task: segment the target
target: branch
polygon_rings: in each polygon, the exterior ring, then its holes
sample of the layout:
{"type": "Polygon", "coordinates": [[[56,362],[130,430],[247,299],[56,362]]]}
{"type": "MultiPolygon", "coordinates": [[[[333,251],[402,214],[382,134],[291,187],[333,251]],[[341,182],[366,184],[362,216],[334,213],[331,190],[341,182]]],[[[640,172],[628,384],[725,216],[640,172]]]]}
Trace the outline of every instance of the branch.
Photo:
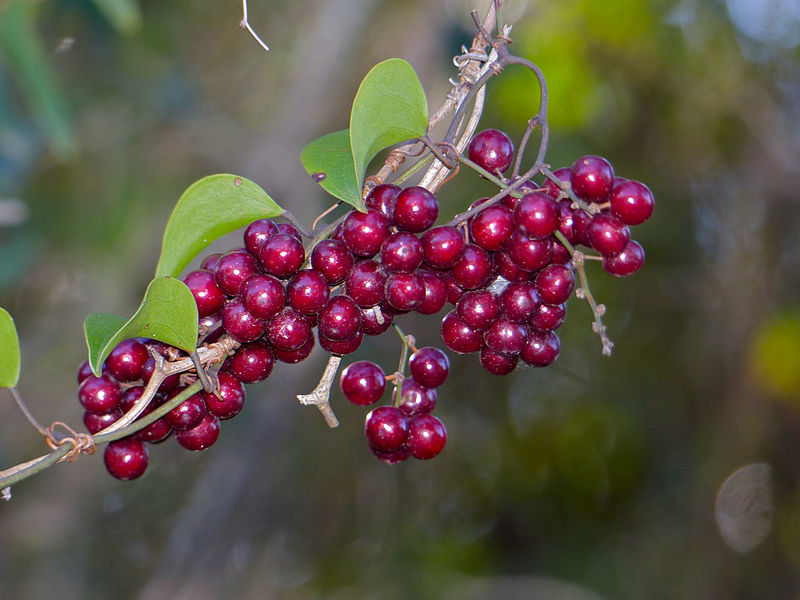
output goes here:
{"type": "Polygon", "coordinates": [[[239,24],[241,28],[246,29],[251,35],[261,46],[265,51],[269,51],[270,49],[252,28],[249,23],[248,18],[248,5],[247,0],[242,0],[243,10],[243,17],[239,24]]]}

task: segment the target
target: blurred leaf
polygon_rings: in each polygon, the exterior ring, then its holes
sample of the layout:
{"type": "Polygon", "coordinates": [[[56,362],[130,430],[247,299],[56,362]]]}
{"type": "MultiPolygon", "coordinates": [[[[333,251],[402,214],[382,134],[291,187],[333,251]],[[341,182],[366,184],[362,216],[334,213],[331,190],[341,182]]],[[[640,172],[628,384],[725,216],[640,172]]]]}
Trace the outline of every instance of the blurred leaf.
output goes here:
{"type": "Polygon", "coordinates": [[[757,381],[764,390],[780,398],[800,403],[800,314],[792,311],[776,315],[759,330],[751,347],[751,357],[749,361],[751,365],[757,381]]]}
{"type": "Polygon", "coordinates": [[[84,322],[84,329],[91,367],[96,376],[100,375],[103,363],[114,348],[123,340],[135,337],[144,337],[157,340],[189,352],[195,351],[198,332],[198,318],[197,307],[192,293],[184,283],[177,279],[169,277],[158,277],[149,284],[140,307],[128,321],[116,316],[100,313],[89,315],[84,322]]]}
{"type": "Polygon", "coordinates": [[[125,34],[129,34],[138,30],[141,25],[141,13],[139,5],[136,0],[92,0],[95,5],[98,9],[118,31],[125,34]]]}
{"type": "Polygon", "coordinates": [[[350,140],[358,188],[361,189],[367,167],[371,159],[383,148],[424,135],[428,125],[428,110],[425,94],[417,76],[410,64],[403,59],[393,58],[379,63],[370,70],[361,82],[352,106],[350,120],[350,140]]]}
{"type": "Polygon", "coordinates": [[[12,316],[4,309],[0,307],[0,387],[14,387],[18,383],[20,372],[20,349],[17,331],[12,316]]]}
{"type": "Polygon", "coordinates": [[[16,76],[24,94],[31,103],[42,130],[53,152],[62,159],[74,154],[76,149],[73,127],[66,104],[58,88],[47,60],[47,56],[40,42],[35,26],[35,17],[36,3],[24,0],[20,0],[8,6],[0,16],[0,48],[6,56],[9,66],[16,76]]]}
{"type": "Polygon", "coordinates": [[[363,202],[361,196],[361,189],[356,179],[355,172],[355,166],[351,152],[349,130],[341,130],[318,138],[305,146],[301,152],[301,161],[305,169],[323,189],[337,198],[363,211],[363,202]]]}
{"type": "Polygon", "coordinates": [[[191,185],[181,196],[171,214],[164,233],[161,252],[155,276],[177,276],[196,255],[216,239],[259,218],[269,218],[281,215],[284,211],[264,190],[250,180],[232,174],[216,174],[201,179],[191,185]]]}

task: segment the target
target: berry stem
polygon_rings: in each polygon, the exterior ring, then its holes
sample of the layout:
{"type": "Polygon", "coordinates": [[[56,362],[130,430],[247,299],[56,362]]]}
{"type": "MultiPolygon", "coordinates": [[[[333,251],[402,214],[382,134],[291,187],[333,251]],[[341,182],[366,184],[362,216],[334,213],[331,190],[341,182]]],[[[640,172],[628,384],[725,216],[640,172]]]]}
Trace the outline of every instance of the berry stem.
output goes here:
{"type": "Polygon", "coordinates": [[[592,215],[600,212],[600,209],[594,205],[588,205],[576,195],[569,184],[558,179],[549,168],[546,167],[541,169],[541,173],[557,185],[572,202],[574,206],[584,210],[587,214],[592,215]]]}
{"type": "Polygon", "coordinates": [[[310,393],[296,396],[300,403],[304,405],[315,405],[322,414],[328,426],[332,428],[338,427],[339,422],[330,405],[330,393],[332,385],[342,359],[341,356],[330,356],[324,372],[316,388],[310,393]]]}
{"type": "Polygon", "coordinates": [[[600,338],[602,346],[602,354],[605,356],[610,356],[614,345],[607,334],[607,329],[602,321],[602,317],[605,313],[605,305],[597,303],[589,288],[588,277],[585,270],[585,260],[587,257],[580,251],[576,250],[573,246],[559,230],[554,234],[567,249],[572,257],[574,267],[579,277],[580,287],[575,290],[575,294],[578,298],[585,299],[589,305],[594,317],[592,325],[592,329],[600,338]]]}
{"type": "Polygon", "coordinates": [[[46,430],[35,418],[28,408],[21,396],[18,389],[14,386],[8,388],[9,393],[10,393],[21,411],[30,424],[42,435],[46,437],[48,435],[46,430]]]}

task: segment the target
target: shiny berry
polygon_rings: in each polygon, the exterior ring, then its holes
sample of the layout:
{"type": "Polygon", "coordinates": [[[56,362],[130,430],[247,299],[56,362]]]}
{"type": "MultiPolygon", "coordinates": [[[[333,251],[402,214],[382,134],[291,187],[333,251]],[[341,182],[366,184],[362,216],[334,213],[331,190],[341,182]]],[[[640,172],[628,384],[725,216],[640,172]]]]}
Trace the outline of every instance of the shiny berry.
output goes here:
{"type": "Polygon", "coordinates": [[[358,305],[349,297],[341,295],[331,298],[319,314],[318,330],[320,335],[332,341],[344,341],[354,336],[361,330],[360,313],[358,305]]]}
{"type": "Polygon", "coordinates": [[[387,274],[382,265],[377,262],[369,260],[364,260],[355,264],[347,275],[345,282],[346,293],[360,306],[365,308],[377,305],[385,298],[385,286],[387,274]]]}
{"type": "Polygon", "coordinates": [[[222,323],[226,332],[237,341],[244,343],[254,341],[263,335],[265,330],[265,321],[256,317],[246,310],[241,300],[238,299],[227,304],[222,312],[222,323]]]}
{"type": "Polygon", "coordinates": [[[299,240],[287,233],[278,233],[267,239],[260,250],[259,259],[265,270],[276,277],[284,279],[290,277],[298,271],[305,259],[305,254],[303,246],[299,240]]]}
{"type": "Polygon", "coordinates": [[[340,388],[347,399],[353,404],[365,406],[377,402],[383,394],[386,386],[385,373],[380,366],[372,362],[363,360],[352,363],[343,371],[340,377],[340,388]]]}
{"type": "Polygon", "coordinates": [[[402,462],[409,458],[410,453],[406,447],[402,446],[395,450],[388,452],[384,452],[368,444],[368,446],[373,455],[384,463],[390,465],[402,462]]]}
{"type": "Polygon", "coordinates": [[[106,365],[109,371],[118,381],[127,382],[137,381],[141,378],[142,368],[149,355],[145,345],[136,339],[126,339],[118,344],[111,352],[106,361],[106,365]]]}
{"type": "Polygon", "coordinates": [[[423,245],[419,238],[408,232],[401,231],[392,234],[381,244],[380,257],[381,261],[386,269],[391,272],[413,272],[421,265],[423,258],[423,245]]]}
{"type": "Polygon", "coordinates": [[[217,263],[221,257],[223,253],[213,253],[206,256],[201,262],[199,268],[201,270],[208,270],[213,273],[217,263]]]}
{"type": "Polygon", "coordinates": [[[268,238],[278,233],[278,226],[272,221],[268,219],[259,219],[251,223],[246,229],[244,235],[244,239],[245,247],[250,254],[257,257],[263,245],[268,238]]]}
{"type": "Polygon", "coordinates": [[[315,246],[311,254],[311,265],[313,269],[321,273],[326,279],[330,285],[341,283],[354,263],[353,255],[342,241],[334,239],[329,239],[322,241],[315,246]]]}
{"type": "Polygon", "coordinates": [[[320,346],[329,353],[333,355],[340,356],[355,352],[359,347],[363,339],[363,333],[360,328],[352,337],[342,340],[331,340],[319,334],[319,340],[320,346]]]}
{"type": "Polygon", "coordinates": [[[441,420],[434,416],[429,414],[422,414],[414,416],[410,419],[408,437],[405,445],[413,457],[419,459],[424,460],[432,458],[436,456],[441,452],[445,445],[447,435],[445,427],[441,420]]]}
{"type": "Polygon", "coordinates": [[[242,284],[254,275],[261,272],[258,261],[255,257],[244,250],[234,250],[223,255],[219,260],[214,270],[214,277],[218,286],[225,294],[233,296],[239,294],[242,284]]]}
{"type": "Polygon", "coordinates": [[[77,381],[80,385],[84,380],[93,375],[89,361],[85,360],[80,366],[78,370],[77,377],[77,381]]]}
{"type": "Polygon", "coordinates": [[[382,214],[373,210],[369,210],[365,213],[355,210],[348,215],[342,225],[342,237],[348,249],[355,255],[368,258],[377,254],[383,242],[390,235],[389,220],[382,214]]]}
{"type": "Polygon", "coordinates": [[[560,210],[557,203],[544,193],[530,193],[519,200],[514,211],[514,220],[519,230],[531,239],[546,239],[558,229],[560,222],[560,210]]]}
{"type": "Polygon", "coordinates": [[[510,167],[514,152],[514,145],[508,135],[496,129],[487,129],[475,135],[470,142],[468,149],[469,159],[492,174],[503,173],[510,167]]]}
{"type": "Polygon", "coordinates": [[[520,282],[529,281],[533,275],[532,271],[522,269],[516,265],[507,252],[499,251],[494,253],[494,258],[496,266],[497,274],[510,282],[520,282]]]}
{"type": "Polygon", "coordinates": [[[459,318],[469,327],[476,331],[481,331],[485,329],[500,316],[500,310],[496,300],[493,294],[486,290],[475,290],[466,293],[459,299],[456,310],[459,318]]]}
{"type": "Polygon", "coordinates": [[[559,354],[560,350],[560,341],[558,335],[553,331],[532,331],[528,338],[525,346],[520,354],[520,358],[526,363],[533,366],[540,367],[548,366],[555,361],[559,354]]]}
{"type": "Polygon", "coordinates": [[[275,358],[272,348],[260,340],[243,345],[226,361],[224,368],[245,384],[250,384],[266,380],[272,372],[275,358]]]}
{"type": "Polygon", "coordinates": [[[590,203],[600,203],[605,201],[612,189],[614,178],[614,172],[610,163],[604,158],[597,156],[584,156],[575,161],[571,168],[571,184],[574,191],[580,198],[590,203]]]}
{"type": "Polygon", "coordinates": [[[514,322],[505,317],[500,317],[487,328],[483,333],[483,338],[485,343],[488,348],[495,352],[511,356],[519,354],[525,346],[529,332],[527,327],[523,324],[514,322]]]}
{"type": "Polygon", "coordinates": [[[525,235],[521,230],[517,230],[512,235],[507,242],[505,247],[506,251],[514,264],[521,269],[531,272],[537,271],[548,264],[552,258],[553,250],[552,238],[538,239],[532,239],[525,235]]]}
{"type": "Polygon", "coordinates": [[[374,336],[382,334],[390,328],[393,322],[393,314],[381,311],[378,307],[361,308],[360,315],[363,329],[363,333],[370,336],[374,336]],[[380,313],[380,321],[378,315],[376,313],[380,313]]]}
{"type": "Polygon", "coordinates": [[[628,225],[637,225],[646,221],[652,214],[654,207],[654,198],[652,193],[646,185],[637,181],[626,180],[615,183],[610,196],[610,212],[622,222],[628,225]]]}
{"type": "Polygon", "coordinates": [[[314,270],[306,269],[297,273],[288,284],[286,289],[288,305],[300,313],[318,313],[327,302],[329,298],[329,287],[326,278],[320,273],[314,270]]]}
{"type": "Polygon", "coordinates": [[[245,388],[241,381],[228,372],[221,372],[218,374],[219,382],[218,394],[203,392],[203,398],[209,412],[222,420],[230,419],[239,413],[243,408],[245,400],[245,388]]]}
{"type": "Polygon", "coordinates": [[[218,439],[220,432],[220,419],[209,412],[197,426],[191,429],[180,431],[176,431],[175,436],[178,443],[188,450],[197,451],[205,450],[214,444],[218,439]]]}
{"type": "Polygon", "coordinates": [[[365,434],[371,446],[383,452],[388,452],[398,449],[405,443],[409,433],[409,424],[406,415],[399,409],[392,406],[381,406],[369,412],[365,420],[365,434]]]}
{"type": "Polygon", "coordinates": [[[315,339],[313,333],[310,332],[308,338],[304,344],[295,350],[288,351],[277,348],[273,348],[276,358],[280,361],[289,364],[296,364],[306,359],[312,352],[315,345],[315,339]]]}
{"type": "Polygon", "coordinates": [[[121,480],[133,480],[143,475],[149,463],[149,453],[147,448],[142,442],[128,438],[123,438],[109,443],[104,450],[103,459],[107,470],[114,477],[121,480]]]}
{"type": "Polygon", "coordinates": [[[471,219],[470,232],[473,242],[487,251],[495,251],[502,247],[514,231],[514,220],[513,213],[505,206],[499,204],[488,207],[471,219]]]}
{"type": "Polygon", "coordinates": [[[293,225],[289,223],[279,223],[277,226],[279,233],[287,234],[293,237],[302,243],[302,236],[298,229],[293,225]]]}
{"type": "Polygon", "coordinates": [[[610,274],[619,277],[623,277],[628,276],[638,271],[643,266],[645,259],[645,253],[641,245],[636,240],[630,240],[620,253],[612,256],[604,257],[602,263],[604,270],[610,274]]]}
{"type": "Polygon", "coordinates": [[[92,375],[86,378],[80,386],[78,392],[79,401],[85,410],[96,413],[108,413],[118,408],[122,393],[120,386],[115,379],[108,374],[103,374],[99,378],[92,375]]]}
{"type": "Polygon", "coordinates": [[[541,302],[548,304],[560,304],[567,301],[575,287],[574,276],[571,269],[563,265],[555,264],[551,264],[539,271],[534,281],[541,302]]]}
{"type": "Polygon", "coordinates": [[[88,432],[93,435],[98,433],[118,420],[123,416],[123,412],[118,409],[107,413],[94,413],[89,411],[85,411],[83,417],[84,424],[88,432]]]}
{"type": "Polygon", "coordinates": [[[508,284],[498,297],[498,304],[503,315],[512,321],[520,323],[527,322],[530,318],[536,314],[540,303],[534,284],[530,282],[514,282],[508,284]]]}
{"type": "Polygon", "coordinates": [[[394,211],[397,197],[401,190],[398,186],[390,184],[380,184],[371,190],[365,200],[365,204],[368,209],[376,210],[385,216],[391,224],[394,220],[394,211]]]}
{"type": "MultiPolygon", "coordinates": [[[[199,425],[207,413],[207,408],[203,398],[203,392],[198,392],[187,399],[167,413],[164,417],[173,429],[178,430],[186,430],[191,429],[199,425]]],[[[184,391],[187,388],[183,387],[173,391],[168,395],[168,399],[173,398],[184,391]]]]}
{"type": "Polygon", "coordinates": [[[399,229],[415,233],[423,232],[432,226],[438,217],[439,207],[438,202],[433,194],[424,188],[415,186],[402,190],[397,196],[394,215],[394,221],[399,229]]]}
{"type": "Polygon", "coordinates": [[[310,327],[300,314],[290,308],[286,308],[266,322],[266,336],[274,348],[286,351],[290,351],[298,349],[306,343],[310,334],[310,327]]]}
{"type": "Polygon", "coordinates": [[[437,393],[435,389],[423,385],[411,378],[406,378],[402,383],[402,389],[399,401],[397,399],[397,389],[394,390],[392,396],[393,404],[397,406],[401,411],[409,417],[416,414],[429,413],[434,410],[437,402],[437,393]]]}
{"type": "Polygon", "coordinates": [[[604,256],[611,256],[621,252],[630,239],[630,229],[615,217],[608,213],[599,213],[594,215],[587,229],[587,240],[591,247],[604,256]]]}
{"type": "Polygon", "coordinates": [[[423,280],[414,273],[391,273],[386,281],[385,290],[386,302],[399,311],[408,311],[413,310],[421,304],[425,296],[425,286],[423,280]]]}
{"type": "Polygon", "coordinates": [[[540,304],[536,312],[528,322],[529,326],[533,329],[540,330],[554,330],[561,326],[565,319],[567,308],[566,302],[558,305],[540,304]]]}
{"type": "Polygon", "coordinates": [[[421,269],[416,272],[418,277],[422,280],[425,290],[422,302],[417,306],[416,311],[421,314],[434,314],[438,312],[443,308],[447,301],[447,288],[445,284],[438,275],[426,269],[421,269]]]}
{"type": "Polygon", "coordinates": [[[511,356],[499,353],[492,350],[487,346],[482,346],[480,353],[480,364],[486,371],[494,375],[501,376],[509,374],[516,368],[518,361],[518,355],[511,356]]]}
{"type": "Polygon", "coordinates": [[[203,317],[216,314],[223,308],[225,301],[225,295],[216,283],[214,274],[210,271],[206,270],[197,270],[191,272],[184,277],[183,281],[191,291],[197,305],[199,317],[203,317]]]}
{"type": "Polygon", "coordinates": [[[441,336],[443,341],[447,348],[457,353],[470,353],[479,351],[483,343],[481,332],[471,328],[461,321],[455,311],[451,311],[444,318],[441,325],[441,336]]]}
{"type": "Polygon", "coordinates": [[[465,248],[463,256],[452,269],[452,274],[454,282],[460,287],[468,290],[480,288],[484,287],[489,281],[494,272],[494,265],[492,259],[488,253],[481,248],[472,244],[468,244],[465,248]]]}
{"type": "Polygon", "coordinates": [[[271,275],[261,274],[250,278],[241,286],[241,302],[245,309],[253,316],[260,319],[268,319],[282,310],[286,302],[284,287],[281,281],[271,275]]]}
{"type": "Polygon", "coordinates": [[[441,386],[445,381],[449,373],[450,364],[449,359],[443,351],[434,347],[424,347],[417,350],[411,357],[409,361],[409,370],[411,375],[415,381],[428,388],[435,388],[441,386]]]}
{"type": "MultiPolygon", "coordinates": [[[[543,185],[546,194],[555,200],[559,199],[562,190],[563,189],[549,178],[546,178],[543,185]]],[[[571,181],[571,169],[568,167],[563,167],[553,171],[553,174],[557,179],[563,183],[569,184],[571,181]]]]}
{"type": "Polygon", "coordinates": [[[437,269],[449,269],[462,257],[465,246],[464,237],[458,229],[452,226],[442,226],[433,228],[425,232],[421,238],[425,263],[437,269]]]}

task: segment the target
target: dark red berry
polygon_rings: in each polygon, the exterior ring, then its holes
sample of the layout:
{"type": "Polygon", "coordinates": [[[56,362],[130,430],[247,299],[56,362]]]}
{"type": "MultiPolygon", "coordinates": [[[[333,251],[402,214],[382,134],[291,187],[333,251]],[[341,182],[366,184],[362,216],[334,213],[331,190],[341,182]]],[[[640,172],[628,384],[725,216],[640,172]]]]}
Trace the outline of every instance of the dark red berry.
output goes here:
{"type": "Polygon", "coordinates": [[[534,284],[530,282],[514,282],[507,285],[498,298],[498,304],[503,315],[512,321],[522,323],[526,322],[536,314],[540,303],[534,284]]]}
{"type": "Polygon", "coordinates": [[[558,356],[560,351],[560,341],[558,335],[553,331],[533,331],[528,337],[527,343],[520,354],[520,358],[526,363],[533,366],[541,367],[547,366],[554,362],[558,356]]]}
{"type": "Polygon", "coordinates": [[[441,330],[441,336],[443,341],[447,348],[457,353],[470,353],[479,351],[483,343],[481,332],[473,329],[466,325],[458,316],[455,310],[447,314],[442,321],[441,330]]]}
{"type": "Polygon", "coordinates": [[[310,327],[300,314],[290,308],[286,308],[268,321],[266,328],[266,336],[274,348],[286,351],[290,351],[298,349],[306,343],[311,332],[310,327]]]}
{"type": "Polygon", "coordinates": [[[272,275],[282,279],[289,278],[298,271],[305,259],[305,253],[302,243],[290,234],[282,233],[277,233],[266,240],[259,253],[259,259],[265,270],[272,275]]]}
{"type": "Polygon", "coordinates": [[[128,339],[119,343],[110,354],[106,361],[106,365],[109,371],[118,381],[131,382],[139,380],[141,377],[142,368],[145,362],[149,357],[146,346],[136,339],[128,339]]]}
{"type": "Polygon", "coordinates": [[[464,237],[458,229],[452,226],[433,227],[424,233],[421,238],[425,263],[437,269],[448,269],[455,265],[463,254],[465,246],[464,237]]]}
{"type": "Polygon", "coordinates": [[[464,293],[459,300],[456,308],[458,316],[462,322],[475,331],[481,331],[485,329],[500,316],[500,310],[495,298],[488,290],[477,290],[464,293]]]}
{"type": "Polygon", "coordinates": [[[566,303],[556,305],[540,304],[536,313],[531,318],[528,323],[532,329],[541,330],[554,330],[561,326],[565,319],[567,307],[566,303]]]}
{"type": "Polygon", "coordinates": [[[234,250],[223,255],[219,260],[214,270],[214,278],[219,288],[227,295],[238,295],[244,282],[254,275],[261,272],[258,261],[255,257],[244,250],[234,250]]]}
{"type": "Polygon", "coordinates": [[[269,319],[285,307],[285,293],[283,285],[278,279],[270,275],[260,274],[250,278],[241,286],[241,301],[246,310],[255,317],[261,319],[269,319]]]}
{"type": "Polygon", "coordinates": [[[368,210],[367,212],[353,211],[347,216],[342,225],[342,237],[348,249],[355,255],[369,258],[378,253],[383,242],[390,234],[388,219],[382,214],[373,210],[368,210]]]}
{"type": "MultiPolygon", "coordinates": [[[[543,186],[546,194],[555,200],[558,200],[561,194],[562,188],[549,178],[546,178],[543,186]]],[[[563,183],[569,184],[571,181],[571,171],[570,167],[563,167],[553,171],[553,174],[557,179],[563,183]]]]}
{"type": "Polygon", "coordinates": [[[421,265],[423,257],[423,251],[422,242],[414,235],[407,232],[401,231],[392,234],[383,242],[380,252],[380,258],[383,265],[389,272],[413,272],[421,265]]]}
{"type": "Polygon", "coordinates": [[[465,293],[465,290],[455,282],[451,271],[444,274],[441,278],[446,287],[447,293],[447,302],[453,305],[456,305],[461,296],[465,293]]]}
{"type": "Polygon", "coordinates": [[[279,223],[277,226],[279,233],[287,234],[293,237],[302,243],[302,236],[298,229],[293,225],[289,223],[279,223]]]}
{"type": "Polygon", "coordinates": [[[390,452],[399,448],[405,443],[409,433],[409,425],[407,417],[401,410],[392,406],[381,406],[369,412],[365,420],[365,434],[371,446],[383,452],[390,452]]]}
{"type": "Polygon", "coordinates": [[[370,336],[374,336],[382,334],[391,327],[393,320],[393,314],[381,311],[378,307],[361,308],[360,315],[363,329],[363,333],[370,336]],[[380,314],[381,321],[376,313],[380,314]]]}
{"type": "Polygon", "coordinates": [[[508,194],[502,197],[500,201],[502,204],[513,212],[520,198],[527,194],[536,192],[538,188],[532,181],[526,181],[516,188],[515,192],[517,195],[508,194]]]}
{"type": "Polygon", "coordinates": [[[597,156],[584,156],[575,161],[571,168],[571,183],[574,193],[587,202],[601,203],[605,201],[612,189],[614,178],[614,172],[610,163],[604,158],[597,156]]]}
{"type": "Polygon", "coordinates": [[[199,268],[201,270],[208,270],[213,273],[217,263],[219,259],[222,255],[222,253],[213,253],[206,256],[201,262],[199,268]]]}
{"type": "Polygon", "coordinates": [[[510,237],[514,230],[514,218],[511,210],[501,204],[496,204],[485,209],[471,219],[470,232],[473,242],[487,251],[494,251],[500,249],[510,237]]]}
{"type": "MultiPolygon", "coordinates": [[[[191,429],[199,425],[207,413],[207,408],[203,398],[203,392],[198,392],[187,399],[167,413],[164,417],[173,429],[178,430],[186,430],[191,429]]],[[[181,387],[168,394],[168,399],[173,398],[184,391],[186,387],[181,387]]]]}
{"type": "Polygon", "coordinates": [[[399,229],[415,233],[420,233],[431,227],[437,219],[439,210],[438,202],[433,194],[422,187],[415,186],[404,189],[398,194],[395,205],[394,220],[399,229]]]}
{"type": "Polygon", "coordinates": [[[465,248],[463,256],[452,269],[452,273],[453,281],[460,287],[467,290],[475,289],[484,287],[489,281],[494,272],[494,265],[492,259],[489,254],[481,248],[472,244],[468,244],[465,248]]]}
{"type": "Polygon", "coordinates": [[[344,340],[331,340],[319,334],[319,342],[321,347],[328,352],[333,355],[341,356],[355,352],[359,347],[363,339],[363,333],[361,329],[359,329],[356,334],[344,340]]]}
{"type": "Polygon", "coordinates": [[[408,311],[416,309],[422,302],[425,296],[425,286],[423,280],[414,273],[391,273],[386,281],[385,290],[386,302],[399,311],[408,311]]]}
{"type": "Polygon", "coordinates": [[[410,418],[408,435],[406,443],[406,447],[414,458],[425,460],[437,456],[445,446],[447,436],[445,427],[441,420],[434,416],[429,414],[421,414],[410,418]]]}
{"type": "MultiPolygon", "coordinates": [[[[180,374],[176,373],[165,378],[159,387],[160,392],[168,393],[169,392],[179,385],[180,378],[180,374]]],[[[144,385],[148,384],[155,369],[155,360],[153,357],[149,357],[143,365],[141,377],[144,385]]]]}
{"type": "Polygon", "coordinates": [[[514,211],[514,220],[519,230],[531,239],[546,239],[558,229],[560,222],[560,210],[557,203],[544,193],[530,193],[519,200],[514,211]]]}
{"type": "Polygon", "coordinates": [[[628,225],[637,225],[646,221],[652,214],[654,207],[654,201],[653,194],[646,185],[637,181],[624,180],[615,183],[610,196],[610,212],[622,222],[628,225]]]}
{"type": "Polygon", "coordinates": [[[176,431],[175,436],[178,443],[188,450],[197,451],[205,450],[214,444],[218,439],[220,432],[220,419],[210,413],[205,415],[200,424],[191,429],[180,431],[176,431]]]}
{"type": "Polygon", "coordinates": [[[553,251],[553,255],[551,261],[552,263],[565,265],[571,261],[572,256],[567,248],[562,244],[558,241],[553,241],[552,245],[553,251]]]}
{"type": "Polygon", "coordinates": [[[512,235],[506,243],[506,251],[513,262],[518,268],[531,272],[537,271],[548,264],[552,257],[553,252],[552,239],[548,238],[538,240],[529,238],[521,231],[517,230],[512,235]]]}
{"type": "Polygon", "coordinates": [[[394,390],[392,396],[393,404],[399,408],[403,413],[410,417],[416,414],[429,413],[434,410],[437,400],[437,393],[435,389],[424,386],[412,378],[406,378],[402,383],[402,389],[399,401],[397,398],[397,389],[394,390]]]}
{"type": "Polygon", "coordinates": [[[310,333],[308,338],[304,344],[297,349],[289,351],[273,348],[276,358],[282,362],[289,364],[296,364],[308,358],[313,350],[315,343],[315,339],[313,333],[310,333]]]}
{"type": "MultiPolygon", "coordinates": [[[[158,443],[167,439],[172,434],[172,428],[165,417],[161,417],[133,434],[133,439],[143,442],[158,443]]],[[[141,414],[142,417],[150,413],[161,404],[158,395],[141,414]]]]}
{"type": "Polygon", "coordinates": [[[501,376],[509,374],[516,368],[518,361],[518,356],[512,356],[499,353],[492,350],[487,346],[482,346],[480,353],[480,364],[486,371],[494,375],[501,376]]]}
{"type": "Polygon", "coordinates": [[[245,400],[245,388],[241,381],[231,374],[227,372],[221,372],[218,374],[219,382],[219,387],[216,394],[206,392],[202,392],[204,401],[207,407],[208,411],[217,417],[221,420],[229,419],[237,415],[243,408],[245,400]]]}
{"type": "Polygon", "coordinates": [[[109,374],[103,374],[99,378],[92,375],[86,378],[80,386],[78,392],[79,401],[85,410],[96,413],[108,413],[118,408],[122,393],[121,389],[117,381],[109,374]]]}
{"type": "Polygon", "coordinates": [[[492,174],[503,173],[510,167],[514,152],[514,146],[507,134],[496,129],[487,129],[475,135],[470,142],[468,149],[469,159],[492,174]]]}
{"type": "Polygon", "coordinates": [[[318,329],[321,336],[333,341],[342,341],[354,337],[361,329],[360,312],[358,305],[349,297],[341,295],[330,299],[319,315],[318,329]]]}
{"type": "Polygon", "coordinates": [[[377,305],[385,298],[385,285],[387,277],[386,271],[379,263],[369,260],[364,260],[355,264],[347,275],[345,282],[346,293],[360,306],[365,308],[377,305]]]}
{"type": "Polygon", "coordinates": [[[272,348],[260,340],[243,345],[226,361],[224,368],[245,384],[250,384],[266,380],[272,372],[275,358],[272,348]]]}
{"type": "Polygon", "coordinates": [[[531,271],[522,269],[513,261],[507,252],[498,251],[493,254],[496,266],[497,274],[510,282],[520,282],[529,281],[533,274],[531,271]]]}
{"type": "Polygon", "coordinates": [[[449,373],[450,363],[446,354],[440,349],[433,347],[424,347],[419,349],[413,354],[409,360],[409,371],[415,381],[428,388],[435,388],[441,386],[445,381],[449,373]]]}
{"type": "Polygon", "coordinates": [[[323,274],[330,285],[334,285],[343,282],[354,261],[353,255],[342,241],[334,239],[329,239],[322,241],[315,246],[311,254],[311,264],[313,269],[323,274]]]}
{"type": "Polygon", "coordinates": [[[244,235],[244,241],[245,247],[249,253],[258,258],[262,246],[268,238],[279,232],[278,226],[272,221],[268,219],[260,219],[251,223],[246,229],[244,235]]]}
{"type": "Polygon", "coordinates": [[[374,456],[386,464],[392,465],[402,462],[409,458],[410,453],[406,447],[404,446],[390,452],[384,452],[368,444],[370,450],[374,456]]]}
{"type": "Polygon", "coordinates": [[[192,293],[197,305],[199,317],[203,317],[216,314],[223,308],[225,301],[225,295],[216,283],[214,275],[211,271],[205,270],[198,270],[191,272],[185,276],[183,280],[192,293]]]}
{"type": "Polygon", "coordinates": [[[623,277],[628,276],[638,271],[643,266],[645,259],[645,253],[641,245],[636,240],[630,240],[626,245],[621,252],[615,255],[603,258],[602,264],[605,271],[612,275],[619,277],[623,277]]]}
{"type": "Polygon", "coordinates": [[[85,411],[83,417],[84,424],[88,432],[93,435],[98,433],[118,420],[123,416],[123,412],[118,409],[107,413],[94,413],[89,411],[85,411]]]}
{"type": "Polygon", "coordinates": [[[246,310],[241,300],[237,299],[227,304],[222,312],[222,323],[225,330],[228,334],[236,340],[242,343],[254,341],[263,335],[265,331],[265,321],[256,317],[246,310]]]}
{"type": "Polygon", "coordinates": [[[93,375],[89,361],[85,360],[80,366],[78,370],[77,376],[77,380],[78,384],[82,383],[84,380],[93,375]]]}
{"type": "Polygon", "coordinates": [[[417,306],[416,311],[421,314],[434,314],[438,312],[443,308],[447,301],[447,288],[439,276],[431,271],[423,268],[416,272],[417,276],[422,280],[425,290],[422,302],[417,306]]]}
{"type": "Polygon", "coordinates": [[[534,281],[541,302],[548,304],[560,304],[567,301],[574,289],[575,284],[574,280],[574,276],[571,269],[563,265],[555,264],[551,264],[539,271],[534,281]]]}
{"type": "Polygon", "coordinates": [[[306,269],[297,273],[288,284],[286,289],[288,305],[300,313],[318,313],[327,302],[329,298],[329,288],[326,278],[320,273],[314,270],[306,269]]]}
{"type": "Polygon", "coordinates": [[[615,217],[608,213],[599,213],[594,215],[587,229],[587,240],[590,246],[604,256],[611,256],[621,252],[630,239],[630,229],[615,217]]]}
{"type": "Polygon", "coordinates": [[[394,219],[394,211],[397,197],[401,190],[399,186],[388,184],[380,184],[371,190],[365,200],[365,204],[368,209],[376,210],[385,216],[391,224],[394,219]]]}
{"type": "Polygon", "coordinates": [[[386,384],[384,370],[378,365],[369,361],[358,361],[349,365],[342,373],[340,377],[340,388],[347,399],[354,404],[364,406],[372,404],[378,401],[384,392],[386,384]]]}
{"type": "Polygon", "coordinates": [[[124,438],[109,443],[104,450],[103,459],[107,470],[114,477],[121,480],[133,480],[143,475],[149,463],[149,453],[147,448],[142,442],[128,438],[124,438]]]}
{"type": "Polygon", "coordinates": [[[529,329],[523,324],[512,321],[505,317],[500,317],[487,328],[483,333],[483,338],[486,345],[490,350],[498,353],[512,356],[520,353],[525,346],[528,337],[529,329]]]}

